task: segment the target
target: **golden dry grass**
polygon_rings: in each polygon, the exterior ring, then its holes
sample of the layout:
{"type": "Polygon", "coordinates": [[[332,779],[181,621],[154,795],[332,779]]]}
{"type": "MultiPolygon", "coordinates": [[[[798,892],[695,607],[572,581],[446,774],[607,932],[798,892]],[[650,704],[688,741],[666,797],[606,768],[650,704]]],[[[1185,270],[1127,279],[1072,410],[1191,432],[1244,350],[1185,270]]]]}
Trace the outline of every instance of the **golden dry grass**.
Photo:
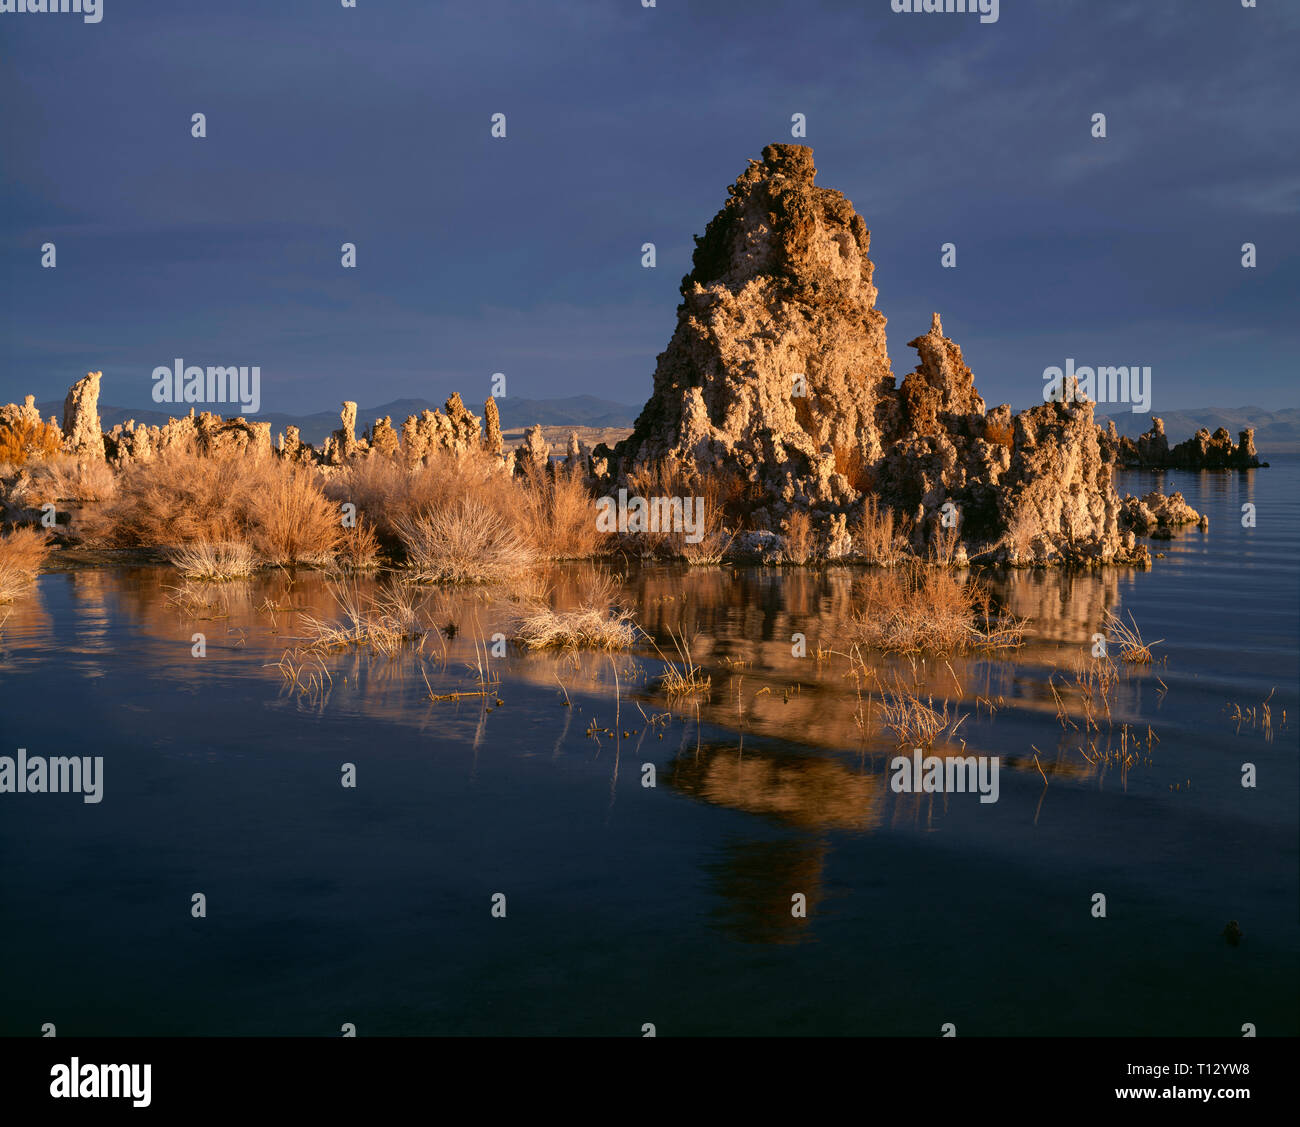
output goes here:
{"type": "Polygon", "coordinates": [[[43,502],[73,501],[82,503],[103,501],[113,496],[117,486],[117,476],[107,462],[64,455],[58,455],[33,468],[32,492],[43,502]]]}
{"type": "Polygon", "coordinates": [[[193,544],[246,543],[263,562],[280,565],[328,563],[343,534],[340,511],[325,495],[313,470],[273,459],[252,460],[241,457],[202,457],[182,451],[164,451],[151,461],[132,465],[118,475],[117,488],[107,501],[83,514],[83,528],[90,541],[104,546],[182,548],[193,544]]]}
{"type": "Polygon", "coordinates": [[[607,651],[627,649],[634,644],[637,634],[630,611],[617,607],[613,608],[597,605],[585,605],[574,610],[559,612],[546,607],[538,607],[524,617],[517,627],[517,637],[526,648],[537,650],[565,650],[592,649],[607,651]]]}
{"type": "Polygon", "coordinates": [[[354,526],[344,528],[338,544],[336,561],[341,568],[348,571],[372,571],[380,566],[380,542],[370,522],[361,517],[354,526]]]}
{"type": "Polygon", "coordinates": [[[32,585],[49,550],[47,534],[43,530],[26,527],[13,530],[8,534],[0,537],[0,603],[12,602],[26,593],[32,585]]]}
{"type": "Polygon", "coordinates": [[[1129,612],[1129,622],[1125,623],[1122,618],[1110,611],[1106,611],[1103,618],[1103,628],[1113,639],[1113,644],[1119,645],[1122,660],[1127,663],[1148,664],[1153,660],[1151,646],[1158,645],[1163,639],[1147,643],[1142,638],[1133,615],[1129,612]]]}
{"type": "Polygon", "coordinates": [[[328,586],[342,617],[331,620],[319,619],[311,615],[302,615],[299,621],[305,633],[302,646],[286,651],[286,656],[294,654],[335,652],[352,648],[365,648],[387,657],[392,657],[412,643],[419,643],[432,631],[422,623],[416,593],[398,584],[388,584],[375,595],[363,598],[358,588],[336,580],[328,586]]]}
{"type": "Polygon", "coordinates": [[[798,565],[806,564],[812,555],[812,540],[811,521],[808,513],[802,510],[793,510],[786,519],[782,553],[785,562],[798,565]]]}
{"type": "Polygon", "coordinates": [[[985,440],[991,443],[1000,445],[1010,449],[1014,447],[1014,427],[1010,424],[1003,424],[996,422],[988,422],[985,426],[985,440]]]}
{"type": "MultiPolygon", "coordinates": [[[[726,528],[726,483],[710,476],[704,480],[699,494],[703,503],[703,528],[696,530],[698,537],[693,543],[688,541],[685,533],[674,537],[681,555],[687,563],[696,566],[714,565],[720,562],[735,538],[735,532],[726,528]]],[[[694,505],[694,497],[688,497],[687,504],[694,505]]]]}
{"type": "Polygon", "coordinates": [[[251,547],[245,542],[217,541],[195,541],[187,545],[173,549],[168,554],[170,560],[185,578],[204,581],[221,581],[246,577],[252,574],[257,566],[257,559],[251,547]]]}
{"type": "Polygon", "coordinates": [[[330,562],[344,532],[339,508],[324,495],[313,471],[297,465],[270,463],[270,472],[259,466],[255,488],[247,488],[244,495],[245,519],[252,546],[260,558],[274,565],[312,564],[324,565],[330,562]]]}
{"type": "Polygon", "coordinates": [[[853,530],[854,548],[867,563],[888,566],[898,563],[907,556],[907,539],[893,509],[880,503],[879,498],[873,494],[869,494],[864,498],[863,511],[853,530]]]}
{"type": "Polygon", "coordinates": [[[935,709],[933,700],[923,700],[919,695],[896,682],[894,689],[883,692],[878,705],[883,725],[893,733],[900,747],[929,747],[943,734],[953,738],[966,717],[950,713],[948,701],[943,701],[940,709],[935,709]]]}
{"type": "Polygon", "coordinates": [[[683,635],[676,635],[669,629],[669,635],[678,659],[676,663],[667,658],[656,644],[655,648],[667,666],[659,679],[659,686],[670,699],[707,694],[711,691],[711,677],[695,664],[691,656],[689,644],[683,635]]]}
{"type": "Polygon", "coordinates": [[[994,619],[988,593],[978,579],[945,569],[911,562],[897,568],[869,574],[864,579],[858,601],[861,608],[850,626],[851,641],[887,653],[923,653],[952,654],[978,649],[1011,649],[1021,644],[1023,623],[1008,617],[994,619]]]}
{"type": "Polygon", "coordinates": [[[587,558],[597,553],[604,538],[597,528],[594,499],[578,473],[558,468],[553,472],[530,475],[526,481],[509,484],[502,497],[508,503],[512,501],[517,504],[516,512],[524,535],[539,556],[551,559],[570,559],[587,558]]]}
{"type": "Polygon", "coordinates": [[[239,458],[211,459],[167,450],[151,461],[131,466],[119,474],[116,494],[101,506],[86,513],[82,524],[91,540],[112,547],[158,546],[175,547],[198,541],[217,542],[242,538],[240,500],[245,492],[248,468],[239,458]]]}
{"type": "Polygon", "coordinates": [[[440,509],[426,515],[398,517],[396,527],[405,549],[411,581],[433,583],[500,583],[518,579],[533,569],[537,562],[535,552],[514,523],[476,498],[465,498],[457,506],[440,509]]]}

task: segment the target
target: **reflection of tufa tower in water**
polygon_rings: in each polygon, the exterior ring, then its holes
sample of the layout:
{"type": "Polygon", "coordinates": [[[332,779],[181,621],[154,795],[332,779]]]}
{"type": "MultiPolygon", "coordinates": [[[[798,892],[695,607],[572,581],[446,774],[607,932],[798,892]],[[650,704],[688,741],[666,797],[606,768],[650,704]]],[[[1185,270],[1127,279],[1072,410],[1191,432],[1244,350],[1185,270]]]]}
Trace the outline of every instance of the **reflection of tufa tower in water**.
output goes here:
{"type": "MultiPolygon", "coordinates": [[[[708,803],[761,815],[787,826],[815,829],[820,827],[865,830],[880,824],[885,796],[882,777],[857,774],[835,760],[812,756],[769,756],[728,745],[703,747],[680,753],[661,778],[671,788],[708,803]]],[[[822,873],[826,846],[822,841],[748,841],[727,847],[725,859],[709,867],[713,885],[722,901],[713,914],[718,927],[751,943],[797,943],[822,897],[822,873]],[[794,895],[803,895],[808,916],[794,915],[794,895]]]]}

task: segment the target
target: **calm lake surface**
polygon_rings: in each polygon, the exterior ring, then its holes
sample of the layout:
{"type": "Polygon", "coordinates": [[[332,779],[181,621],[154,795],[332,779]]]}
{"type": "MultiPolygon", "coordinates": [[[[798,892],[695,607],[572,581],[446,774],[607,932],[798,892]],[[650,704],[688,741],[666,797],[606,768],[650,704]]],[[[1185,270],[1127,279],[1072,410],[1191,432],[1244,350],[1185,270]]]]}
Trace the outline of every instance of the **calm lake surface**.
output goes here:
{"type": "MultiPolygon", "coordinates": [[[[629,567],[622,586],[637,623],[671,656],[671,630],[713,679],[708,699],[671,705],[655,684],[665,664],[650,643],[614,658],[510,653],[489,663],[500,683],[487,696],[431,701],[430,695],[477,689],[476,652],[513,610],[490,592],[427,592],[426,617],[457,632],[393,658],[351,650],[324,657],[326,673],[288,683],[276,665],[312,616],[338,617],[325,576],[310,572],[200,588],[201,606],[175,606],[176,573],[163,567],[49,571],[0,629],[0,754],[104,756],[104,800],[88,805],[75,795],[0,795],[0,1034],[35,1036],[50,1021],[61,1035],[335,1035],[350,1021],[360,1034],[591,1035],[769,1035],[848,1034],[937,1036],[948,1022],[962,1035],[1238,1035],[1251,1022],[1262,1036],[1300,1033],[1297,699],[1300,604],[1300,461],[1245,474],[1120,474],[1119,492],[1180,489],[1211,525],[1157,542],[1153,569],[987,576],[1006,609],[1029,620],[1024,646],[1009,657],[878,661],[880,683],[896,678],[966,718],[944,750],[1001,757],[999,798],[894,793],[888,782],[898,743],[869,711],[871,695],[838,651],[864,569],[629,567]],[[1068,693],[1108,609],[1134,618],[1157,657],[1151,666],[1124,665],[1094,729],[1068,693]],[[342,764],[356,764],[356,788],[340,786],[342,764]],[[1245,933],[1234,947],[1221,934],[1230,919],[1245,933]],[[1256,528],[1241,527],[1244,503],[1256,506],[1256,528]],[[202,892],[207,918],[191,916],[191,896],[202,892]],[[807,657],[792,656],[794,633],[807,636],[807,657]],[[1242,787],[1244,763],[1254,764],[1258,786],[1242,787]],[[495,893],[506,895],[506,918],[491,915],[495,893]],[[807,917],[792,916],[793,894],[806,897],[807,917]],[[1106,918],[1093,918],[1094,894],[1105,894],[1106,918]]],[[[549,577],[557,606],[578,602],[594,568],[575,563],[549,577]]]]}

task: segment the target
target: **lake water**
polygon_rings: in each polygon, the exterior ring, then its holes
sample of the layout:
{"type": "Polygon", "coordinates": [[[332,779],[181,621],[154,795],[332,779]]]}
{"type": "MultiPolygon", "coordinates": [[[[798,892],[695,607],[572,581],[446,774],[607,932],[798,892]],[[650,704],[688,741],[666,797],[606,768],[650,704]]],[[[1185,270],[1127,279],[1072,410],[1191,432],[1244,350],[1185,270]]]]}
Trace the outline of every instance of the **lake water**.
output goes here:
{"type": "MultiPolygon", "coordinates": [[[[0,1034],[35,1035],[49,1021],[64,1035],[337,1034],[350,1021],[360,1034],[628,1035],[789,1034],[958,1035],[1220,1035],[1300,1033],[1297,710],[1300,591],[1300,461],[1243,475],[1121,474],[1120,492],[1179,488],[1211,524],[1151,545],[1166,555],[1150,569],[989,576],[1005,607],[1029,620],[1024,646],[1011,657],[875,661],[873,669],[966,716],[947,749],[1000,758],[1000,797],[894,793],[888,767],[899,748],[869,713],[870,695],[836,650],[863,570],[632,567],[622,582],[636,621],[671,655],[670,633],[684,635],[713,682],[709,699],[672,705],[655,684],[664,663],[650,644],[618,657],[510,654],[489,662],[500,683],[487,696],[431,701],[430,694],[476,689],[476,644],[500,629],[512,608],[490,592],[427,593],[428,619],[458,626],[454,638],[391,658],[351,650],[323,659],[328,676],[290,686],[275,665],[311,615],[335,613],[325,577],[310,572],[205,588],[210,607],[174,606],[175,572],[155,567],[51,570],[0,629],[0,754],[103,756],[104,799],[95,805],[72,795],[0,795],[0,1034]],[[1087,662],[1105,610],[1131,614],[1156,653],[1152,666],[1124,665],[1095,729],[1070,705],[1063,723],[1055,697],[1087,662]],[[1234,947],[1221,934],[1230,919],[1245,933],[1234,947]],[[342,764],[355,764],[357,787],[340,786],[342,764]],[[793,634],[806,635],[808,656],[792,656],[793,634]],[[1256,528],[1241,526],[1244,503],[1256,506],[1256,528]],[[191,915],[193,894],[206,896],[206,918],[191,915]],[[1241,786],[1249,762],[1259,785],[1241,786]]],[[[570,565],[551,576],[556,603],[572,604],[590,583],[591,565],[570,565]]]]}

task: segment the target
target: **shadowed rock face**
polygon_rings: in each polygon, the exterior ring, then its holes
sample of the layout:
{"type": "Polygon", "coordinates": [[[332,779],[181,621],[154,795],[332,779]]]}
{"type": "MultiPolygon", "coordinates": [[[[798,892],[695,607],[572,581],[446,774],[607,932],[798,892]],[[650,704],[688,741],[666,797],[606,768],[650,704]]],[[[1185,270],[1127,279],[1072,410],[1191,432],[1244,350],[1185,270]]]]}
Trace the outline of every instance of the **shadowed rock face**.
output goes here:
{"type": "Polygon", "coordinates": [[[777,528],[793,508],[810,509],[823,535],[873,494],[912,523],[913,548],[923,552],[941,531],[941,512],[949,502],[968,554],[1013,563],[1142,561],[1146,552],[1119,528],[1119,506],[1090,401],[1049,403],[1014,416],[1005,404],[988,413],[958,345],[945,336],[937,312],[928,333],[911,340],[919,365],[896,386],[886,351],[885,318],[877,310],[866,224],[841,193],[816,186],[811,148],[773,144],[730,187],[728,201],[698,239],[692,271],[683,281],[676,331],[658,361],[653,392],[630,437],[611,452],[597,447],[592,465],[611,486],[659,460],[696,485],[714,474],[752,482],[758,500],[745,514],[757,528],[777,528]]]}
{"type": "Polygon", "coordinates": [[[1104,450],[1108,459],[1129,468],[1166,468],[1190,470],[1233,470],[1259,468],[1262,464],[1258,458],[1254,443],[1254,428],[1239,431],[1238,442],[1234,444],[1226,428],[1220,427],[1212,435],[1207,428],[1201,428],[1189,439],[1171,448],[1166,435],[1162,419],[1153,416],[1151,429],[1136,440],[1111,433],[1114,423],[1104,438],[1104,450]]]}

